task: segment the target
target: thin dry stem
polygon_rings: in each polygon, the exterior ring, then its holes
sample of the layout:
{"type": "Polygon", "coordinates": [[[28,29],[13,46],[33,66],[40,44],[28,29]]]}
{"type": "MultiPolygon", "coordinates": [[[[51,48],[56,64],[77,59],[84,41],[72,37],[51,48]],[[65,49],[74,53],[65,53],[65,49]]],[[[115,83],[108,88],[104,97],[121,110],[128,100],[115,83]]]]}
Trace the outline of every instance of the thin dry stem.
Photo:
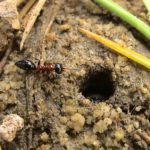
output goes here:
{"type": "Polygon", "coordinates": [[[30,17],[32,13],[32,11],[35,7],[35,5],[33,5],[31,9],[29,11],[25,16],[23,19],[22,28],[24,29],[26,27],[30,17]]]}
{"type": "Polygon", "coordinates": [[[50,14],[49,18],[49,22],[44,33],[44,38],[46,36],[51,28],[52,25],[54,21],[59,9],[60,9],[60,3],[58,3],[54,5],[50,14]]]}
{"type": "Polygon", "coordinates": [[[8,58],[10,53],[11,53],[13,43],[13,39],[12,42],[11,40],[8,48],[6,51],[5,55],[1,61],[0,64],[0,74],[1,74],[6,63],[7,59],[8,58]]]}
{"type": "Polygon", "coordinates": [[[18,6],[22,4],[22,3],[26,1],[27,0],[16,0],[16,5],[18,6]]]}
{"type": "Polygon", "coordinates": [[[24,43],[28,36],[36,20],[38,16],[46,1],[47,0],[39,0],[36,5],[34,9],[33,9],[30,18],[29,16],[29,21],[28,21],[24,32],[23,35],[20,45],[20,50],[22,50],[24,43]]]}
{"type": "Polygon", "coordinates": [[[61,6],[60,2],[56,3],[58,2],[53,0],[50,8],[50,12],[48,8],[49,8],[49,7],[45,10],[45,14],[46,13],[48,14],[46,18],[47,18],[44,22],[41,28],[42,37],[41,35],[42,42],[41,40],[42,48],[41,46],[42,53],[42,57],[41,64],[43,64],[46,58],[45,49],[44,51],[45,47],[45,40],[46,36],[50,30],[53,23],[58,12],[60,8],[60,4],[61,6]]]}
{"type": "Polygon", "coordinates": [[[36,0],[29,0],[21,11],[19,15],[19,18],[22,19],[27,13],[31,8],[33,4],[34,4],[36,0]]]}

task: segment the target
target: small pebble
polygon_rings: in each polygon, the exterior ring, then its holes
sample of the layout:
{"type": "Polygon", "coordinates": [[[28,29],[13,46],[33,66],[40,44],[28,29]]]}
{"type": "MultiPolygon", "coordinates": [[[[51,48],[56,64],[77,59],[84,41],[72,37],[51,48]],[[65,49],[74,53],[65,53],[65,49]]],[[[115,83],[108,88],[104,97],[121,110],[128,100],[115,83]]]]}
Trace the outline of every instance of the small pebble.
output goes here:
{"type": "Polygon", "coordinates": [[[116,132],[115,133],[115,137],[117,141],[119,141],[123,139],[124,137],[124,130],[123,132],[122,128],[118,128],[116,132]]]}
{"type": "Polygon", "coordinates": [[[84,116],[80,115],[82,114],[77,113],[72,116],[71,117],[71,125],[73,129],[77,132],[81,131],[82,130],[85,123],[85,119],[84,116]]]}
{"type": "Polygon", "coordinates": [[[45,132],[43,132],[40,136],[40,137],[43,142],[47,142],[49,138],[48,134],[45,132]]]}

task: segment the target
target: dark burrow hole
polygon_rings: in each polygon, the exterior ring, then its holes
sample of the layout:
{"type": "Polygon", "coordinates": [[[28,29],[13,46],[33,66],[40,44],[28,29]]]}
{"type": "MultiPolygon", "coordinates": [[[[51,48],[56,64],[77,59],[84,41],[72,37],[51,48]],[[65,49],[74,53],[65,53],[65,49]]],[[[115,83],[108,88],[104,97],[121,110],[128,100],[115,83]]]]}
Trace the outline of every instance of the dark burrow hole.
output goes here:
{"type": "Polygon", "coordinates": [[[68,129],[66,132],[68,135],[69,136],[72,138],[76,138],[77,134],[73,129],[68,129]]]}
{"type": "Polygon", "coordinates": [[[99,102],[104,101],[109,99],[109,97],[113,96],[114,93],[116,88],[116,83],[112,78],[112,71],[108,69],[104,69],[104,68],[99,70],[89,71],[89,72],[86,76],[84,81],[83,82],[81,86],[80,91],[84,96],[94,102],[99,102]]]}

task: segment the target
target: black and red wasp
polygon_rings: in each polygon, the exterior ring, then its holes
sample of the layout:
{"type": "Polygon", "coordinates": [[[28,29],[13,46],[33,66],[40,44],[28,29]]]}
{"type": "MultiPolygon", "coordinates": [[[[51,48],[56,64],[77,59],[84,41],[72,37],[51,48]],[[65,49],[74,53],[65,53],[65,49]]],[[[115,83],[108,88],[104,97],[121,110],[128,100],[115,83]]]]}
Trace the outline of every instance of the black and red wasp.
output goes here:
{"type": "Polygon", "coordinates": [[[53,71],[57,73],[57,74],[61,74],[64,70],[65,69],[62,64],[58,63],[52,63],[46,64],[42,66],[40,65],[36,66],[32,61],[28,60],[22,60],[17,62],[16,61],[15,65],[20,68],[27,71],[33,71],[39,73],[51,73],[53,71]]]}

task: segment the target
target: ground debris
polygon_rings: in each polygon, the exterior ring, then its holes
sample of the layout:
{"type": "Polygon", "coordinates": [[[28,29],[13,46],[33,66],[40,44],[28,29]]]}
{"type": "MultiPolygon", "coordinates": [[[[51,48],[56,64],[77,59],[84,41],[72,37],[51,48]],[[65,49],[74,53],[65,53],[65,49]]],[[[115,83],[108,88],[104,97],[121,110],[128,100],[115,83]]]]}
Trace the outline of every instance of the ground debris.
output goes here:
{"type": "Polygon", "coordinates": [[[20,29],[20,24],[18,14],[16,3],[16,1],[9,0],[5,0],[5,1],[0,2],[0,17],[1,17],[5,19],[11,24],[14,29],[20,29]]]}
{"type": "Polygon", "coordinates": [[[6,50],[8,43],[8,39],[6,38],[8,38],[6,34],[5,32],[4,34],[4,32],[0,30],[0,53],[2,53],[6,50]]]}
{"type": "Polygon", "coordinates": [[[147,134],[140,131],[137,131],[137,133],[140,137],[141,135],[141,138],[149,144],[150,144],[150,136],[147,135],[147,134]]]}
{"type": "Polygon", "coordinates": [[[92,0],[81,0],[81,1],[86,9],[92,14],[101,14],[102,13],[102,9],[91,1],[92,0]]]}
{"type": "Polygon", "coordinates": [[[12,50],[13,40],[11,41],[10,42],[7,49],[3,58],[0,62],[0,75],[2,73],[3,69],[4,65],[5,66],[7,59],[8,58],[10,53],[11,53],[12,50]]]}

